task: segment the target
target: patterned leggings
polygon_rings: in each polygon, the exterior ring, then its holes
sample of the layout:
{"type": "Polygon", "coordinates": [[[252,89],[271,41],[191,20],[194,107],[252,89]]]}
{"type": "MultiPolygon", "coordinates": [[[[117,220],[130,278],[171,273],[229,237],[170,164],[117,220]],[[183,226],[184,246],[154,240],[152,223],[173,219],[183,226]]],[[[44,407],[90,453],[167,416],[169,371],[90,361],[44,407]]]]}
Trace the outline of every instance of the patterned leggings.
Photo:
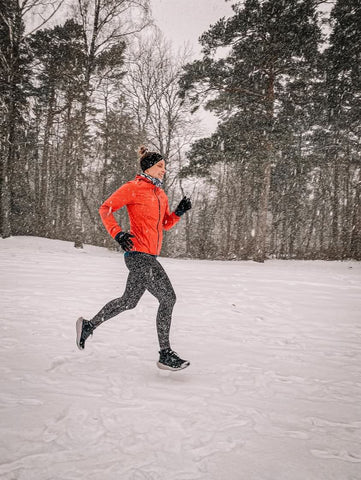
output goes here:
{"type": "Polygon", "coordinates": [[[125,256],[125,262],[129,272],[125,291],[122,297],[112,300],[103,307],[91,320],[92,325],[96,327],[107,320],[126,310],[135,308],[143,294],[147,290],[158,299],[159,305],[156,322],[159,344],[161,349],[169,348],[169,333],[173,308],[176,301],[176,296],[171,283],[165,271],[155,256],[139,252],[135,252],[125,256]]]}

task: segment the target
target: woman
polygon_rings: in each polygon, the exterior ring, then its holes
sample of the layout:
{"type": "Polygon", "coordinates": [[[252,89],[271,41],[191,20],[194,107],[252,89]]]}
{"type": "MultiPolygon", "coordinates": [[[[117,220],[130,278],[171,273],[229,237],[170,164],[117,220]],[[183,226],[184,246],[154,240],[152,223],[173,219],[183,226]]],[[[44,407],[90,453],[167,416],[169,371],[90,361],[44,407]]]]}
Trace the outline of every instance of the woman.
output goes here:
{"type": "Polygon", "coordinates": [[[166,273],[157,258],[161,250],[163,229],[168,230],[174,226],[185,212],[191,208],[191,200],[184,196],[174,213],[169,212],[168,199],[162,188],[162,182],[166,169],[164,158],[158,153],[149,151],[143,146],[139,150],[142,173],[133,180],[123,185],[104,202],[99,211],[101,217],[105,227],[110,235],[119,243],[124,251],[125,262],[129,272],[125,291],[122,297],[113,300],[108,303],[89,321],[81,317],[76,321],[77,343],[78,349],[84,349],[86,340],[100,324],[122,312],[136,307],[143,294],[147,290],[159,300],[159,306],[157,316],[157,330],[160,349],[160,356],[157,364],[160,369],[179,370],[186,368],[191,363],[180,358],[171,348],[169,341],[169,336],[172,313],[176,298],[172,285],[166,273]],[[117,210],[126,206],[130,221],[130,233],[122,231],[113,214],[117,210]]]}

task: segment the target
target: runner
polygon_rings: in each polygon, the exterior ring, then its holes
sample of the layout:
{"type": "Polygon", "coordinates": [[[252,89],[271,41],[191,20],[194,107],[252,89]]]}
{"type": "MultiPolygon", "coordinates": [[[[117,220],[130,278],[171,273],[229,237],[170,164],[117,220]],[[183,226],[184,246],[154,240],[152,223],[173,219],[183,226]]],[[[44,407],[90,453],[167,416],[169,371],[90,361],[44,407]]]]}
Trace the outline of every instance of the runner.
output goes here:
{"type": "Polygon", "coordinates": [[[174,371],[184,369],[190,365],[189,361],[183,360],[171,349],[169,337],[173,307],[176,301],[176,296],[171,283],[164,269],[157,259],[162,247],[163,229],[168,230],[174,226],[185,212],[191,208],[190,198],[184,197],[174,212],[170,213],[167,196],[162,188],[162,182],[166,169],[165,159],[158,153],[149,151],[143,146],[139,149],[141,173],[133,180],[123,185],[104,202],[99,211],[104,225],[108,232],[121,246],[124,251],[125,263],[129,271],[125,292],[122,297],[109,301],[90,321],[81,317],[76,321],[77,345],[80,350],[84,349],[86,340],[98,326],[113,317],[126,310],[135,308],[146,289],[159,300],[159,305],[156,321],[160,350],[157,364],[159,368],[174,371]],[[123,232],[112,213],[126,206],[130,221],[130,232],[123,232]]]}

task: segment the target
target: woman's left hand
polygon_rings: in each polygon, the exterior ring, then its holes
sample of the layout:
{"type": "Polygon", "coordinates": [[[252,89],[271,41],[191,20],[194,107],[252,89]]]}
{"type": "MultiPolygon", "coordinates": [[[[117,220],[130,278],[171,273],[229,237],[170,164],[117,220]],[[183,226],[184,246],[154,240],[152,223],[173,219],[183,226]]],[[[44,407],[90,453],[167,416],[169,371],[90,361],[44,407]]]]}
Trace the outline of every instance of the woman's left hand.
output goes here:
{"type": "Polygon", "coordinates": [[[190,198],[186,196],[184,196],[182,200],[180,202],[175,211],[176,216],[180,216],[184,214],[184,213],[192,208],[192,206],[190,198]]]}

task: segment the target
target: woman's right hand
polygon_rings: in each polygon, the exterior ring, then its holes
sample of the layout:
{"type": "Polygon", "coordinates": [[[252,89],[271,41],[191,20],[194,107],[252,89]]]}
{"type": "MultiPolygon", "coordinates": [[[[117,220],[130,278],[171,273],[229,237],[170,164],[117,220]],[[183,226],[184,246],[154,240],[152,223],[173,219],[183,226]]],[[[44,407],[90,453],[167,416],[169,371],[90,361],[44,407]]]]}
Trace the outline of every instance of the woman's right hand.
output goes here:
{"type": "Polygon", "coordinates": [[[114,238],[120,245],[124,251],[131,251],[134,246],[132,241],[131,238],[135,238],[133,237],[135,236],[127,232],[118,232],[114,238]]]}

